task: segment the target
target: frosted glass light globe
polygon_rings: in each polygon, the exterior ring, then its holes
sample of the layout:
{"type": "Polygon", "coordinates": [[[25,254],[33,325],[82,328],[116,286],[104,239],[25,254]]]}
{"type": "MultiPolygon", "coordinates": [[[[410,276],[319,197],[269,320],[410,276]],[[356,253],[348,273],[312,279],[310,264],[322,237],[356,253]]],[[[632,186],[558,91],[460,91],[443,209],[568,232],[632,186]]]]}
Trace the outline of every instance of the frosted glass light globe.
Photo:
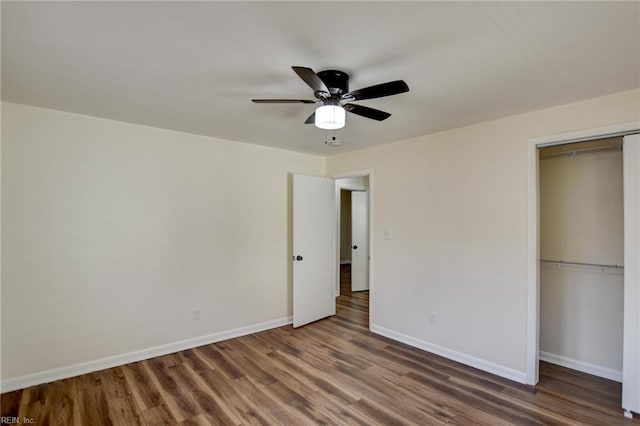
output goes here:
{"type": "Polygon", "coordinates": [[[346,113],[343,107],[338,105],[324,105],[317,108],[315,114],[315,124],[317,128],[332,130],[344,127],[346,113]]]}

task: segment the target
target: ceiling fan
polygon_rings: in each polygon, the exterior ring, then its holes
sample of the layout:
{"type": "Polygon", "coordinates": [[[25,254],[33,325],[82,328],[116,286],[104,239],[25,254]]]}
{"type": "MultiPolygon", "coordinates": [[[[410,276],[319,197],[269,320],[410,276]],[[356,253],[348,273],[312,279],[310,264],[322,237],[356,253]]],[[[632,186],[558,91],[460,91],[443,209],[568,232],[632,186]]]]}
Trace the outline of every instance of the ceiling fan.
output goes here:
{"type": "Polygon", "coordinates": [[[322,104],[306,119],[305,124],[313,124],[322,129],[338,129],[344,127],[346,111],[368,118],[380,121],[387,119],[392,114],[376,109],[351,103],[350,102],[395,95],[409,91],[408,85],[402,80],[398,80],[367,87],[353,91],[348,91],[349,75],[345,72],[337,70],[327,70],[316,73],[310,68],[296,66],[292,66],[293,71],[309,86],[313,89],[316,100],[294,99],[251,99],[255,103],[287,103],[322,104]]]}

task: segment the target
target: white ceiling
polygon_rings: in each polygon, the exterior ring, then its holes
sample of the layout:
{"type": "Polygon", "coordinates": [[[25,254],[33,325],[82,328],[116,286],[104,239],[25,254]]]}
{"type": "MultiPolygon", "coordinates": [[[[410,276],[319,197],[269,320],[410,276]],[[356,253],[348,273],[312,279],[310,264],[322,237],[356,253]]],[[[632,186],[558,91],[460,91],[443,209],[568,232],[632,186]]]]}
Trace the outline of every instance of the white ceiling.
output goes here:
{"type": "Polygon", "coordinates": [[[339,2],[2,2],[2,100],[303,152],[330,155],[474,123],[640,87],[640,2],[339,2]],[[392,80],[404,79],[410,87],[410,93],[360,103],[393,113],[387,121],[379,122],[348,114],[346,127],[337,132],[344,145],[332,148],[323,143],[332,133],[302,123],[313,111],[314,105],[261,105],[250,103],[250,98],[294,98],[313,99],[311,90],[290,70],[292,65],[312,67],[315,71],[338,68],[351,74],[351,90],[392,80]]]}

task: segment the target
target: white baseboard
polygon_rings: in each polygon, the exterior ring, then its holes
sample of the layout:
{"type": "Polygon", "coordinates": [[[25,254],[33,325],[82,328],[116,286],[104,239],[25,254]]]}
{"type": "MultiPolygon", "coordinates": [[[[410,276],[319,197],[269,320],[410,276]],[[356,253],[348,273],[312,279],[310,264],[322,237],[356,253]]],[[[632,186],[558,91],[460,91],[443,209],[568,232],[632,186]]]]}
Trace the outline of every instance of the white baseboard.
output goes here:
{"type": "Polygon", "coordinates": [[[557,365],[586,373],[618,382],[622,382],[622,371],[611,369],[612,368],[603,367],[577,360],[570,358],[554,354],[548,352],[540,351],[539,354],[539,359],[557,365]]]}
{"type": "Polygon", "coordinates": [[[487,372],[520,383],[526,383],[526,372],[511,369],[495,363],[478,358],[459,352],[406,335],[372,324],[371,329],[372,332],[423,350],[487,372]]]}
{"type": "Polygon", "coordinates": [[[351,264],[351,260],[341,260],[340,263],[340,265],[351,264]]]}
{"type": "Polygon", "coordinates": [[[0,384],[0,392],[4,393],[24,388],[106,369],[184,350],[254,333],[291,324],[292,316],[279,319],[197,337],[127,353],[112,356],[21,376],[4,380],[0,384]]]}

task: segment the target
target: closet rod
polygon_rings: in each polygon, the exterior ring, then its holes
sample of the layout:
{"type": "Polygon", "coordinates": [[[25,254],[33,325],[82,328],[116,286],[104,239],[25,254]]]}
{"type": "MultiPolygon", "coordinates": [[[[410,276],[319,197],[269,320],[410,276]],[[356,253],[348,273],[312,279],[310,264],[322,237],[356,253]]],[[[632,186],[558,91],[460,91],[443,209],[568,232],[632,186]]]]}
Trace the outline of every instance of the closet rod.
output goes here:
{"type": "Polygon", "coordinates": [[[616,152],[622,152],[623,150],[622,144],[617,146],[599,147],[592,147],[588,148],[571,150],[554,152],[545,154],[541,152],[540,159],[541,160],[549,159],[559,157],[574,157],[579,155],[595,153],[615,151],[616,152]]]}
{"type": "Polygon", "coordinates": [[[624,269],[624,266],[616,265],[597,264],[589,263],[573,262],[561,261],[547,260],[541,259],[540,262],[568,265],[588,266],[592,267],[607,268],[624,269]]]}

